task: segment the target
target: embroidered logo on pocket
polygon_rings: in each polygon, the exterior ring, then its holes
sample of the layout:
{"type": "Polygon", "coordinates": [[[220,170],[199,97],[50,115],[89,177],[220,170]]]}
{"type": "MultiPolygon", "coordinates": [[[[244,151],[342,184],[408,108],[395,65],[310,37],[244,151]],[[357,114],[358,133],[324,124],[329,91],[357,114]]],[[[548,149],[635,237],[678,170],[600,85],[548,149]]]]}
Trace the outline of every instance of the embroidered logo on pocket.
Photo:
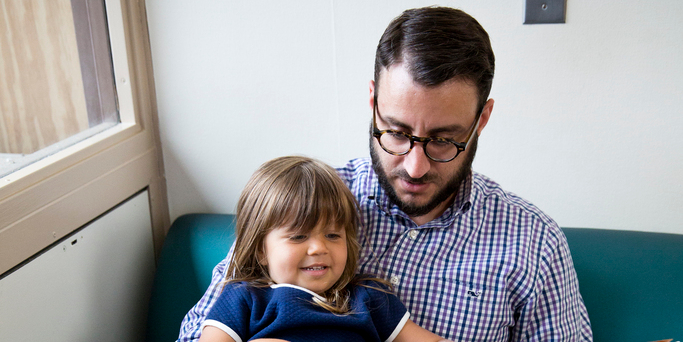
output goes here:
{"type": "Polygon", "coordinates": [[[478,298],[481,294],[483,292],[479,291],[469,290],[467,291],[467,295],[471,297],[478,298]]]}

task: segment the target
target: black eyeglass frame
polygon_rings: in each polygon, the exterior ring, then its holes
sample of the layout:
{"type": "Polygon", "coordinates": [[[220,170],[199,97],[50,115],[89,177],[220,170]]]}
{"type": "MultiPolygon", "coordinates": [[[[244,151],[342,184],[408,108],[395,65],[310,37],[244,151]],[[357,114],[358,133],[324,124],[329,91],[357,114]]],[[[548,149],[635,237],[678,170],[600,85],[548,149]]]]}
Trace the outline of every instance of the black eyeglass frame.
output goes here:
{"type": "Polygon", "coordinates": [[[377,96],[375,96],[373,106],[373,135],[377,140],[379,144],[385,152],[393,155],[400,156],[408,154],[414,147],[414,143],[418,142],[422,143],[423,150],[426,156],[432,161],[444,163],[452,161],[461,153],[465,150],[475,135],[474,133],[479,124],[479,123],[483,109],[479,111],[474,124],[468,134],[466,142],[457,142],[451,139],[440,137],[419,137],[405,132],[388,129],[389,130],[378,130],[376,123],[376,116],[379,112],[377,101],[377,96]],[[457,150],[456,155],[449,159],[438,159],[431,156],[426,149],[427,144],[432,141],[437,141],[450,143],[456,146],[457,150]],[[409,139],[410,143],[410,147],[407,151],[400,153],[388,150],[381,142],[381,136],[387,133],[402,135],[409,139]]]}

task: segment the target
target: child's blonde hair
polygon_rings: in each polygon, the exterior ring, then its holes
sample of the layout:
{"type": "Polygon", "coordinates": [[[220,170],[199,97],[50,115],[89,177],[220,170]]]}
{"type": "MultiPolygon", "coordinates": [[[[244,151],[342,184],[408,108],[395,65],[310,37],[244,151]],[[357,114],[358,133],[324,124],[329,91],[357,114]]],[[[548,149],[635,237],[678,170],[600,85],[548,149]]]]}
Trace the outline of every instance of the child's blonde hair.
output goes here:
{"type": "Polygon", "coordinates": [[[265,286],[273,282],[268,272],[268,268],[259,262],[259,255],[265,255],[264,239],[269,232],[278,227],[289,227],[299,233],[307,234],[317,226],[337,225],[345,230],[347,250],[347,258],[344,271],[336,283],[322,294],[328,303],[316,302],[333,313],[345,313],[349,311],[349,295],[348,286],[353,282],[358,261],[359,244],[356,237],[358,224],[357,201],[333,168],[322,162],[310,158],[297,156],[288,156],[274,159],[265,163],[253,174],[241,194],[238,202],[236,216],[236,237],[233,256],[228,267],[227,277],[229,282],[245,281],[254,286],[265,286]]]}

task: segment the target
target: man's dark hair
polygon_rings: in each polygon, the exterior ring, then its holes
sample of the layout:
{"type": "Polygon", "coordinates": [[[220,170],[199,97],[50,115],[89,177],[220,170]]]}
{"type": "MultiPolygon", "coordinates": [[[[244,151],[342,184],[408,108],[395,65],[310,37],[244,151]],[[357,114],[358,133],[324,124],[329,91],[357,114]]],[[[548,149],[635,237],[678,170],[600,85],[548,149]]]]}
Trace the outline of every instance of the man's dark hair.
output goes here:
{"type": "Polygon", "coordinates": [[[474,18],[461,10],[445,7],[426,7],[407,10],[391,22],[380,39],[376,52],[374,76],[375,82],[375,93],[377,94],[381,69],[403,62],[416,83],[425,86],[438,86],[451,79],[459,79],[473,83],[478,89],[480,111],[488,98],[494,74],[495,59],[487,32],[483,28],[474,18]]]}

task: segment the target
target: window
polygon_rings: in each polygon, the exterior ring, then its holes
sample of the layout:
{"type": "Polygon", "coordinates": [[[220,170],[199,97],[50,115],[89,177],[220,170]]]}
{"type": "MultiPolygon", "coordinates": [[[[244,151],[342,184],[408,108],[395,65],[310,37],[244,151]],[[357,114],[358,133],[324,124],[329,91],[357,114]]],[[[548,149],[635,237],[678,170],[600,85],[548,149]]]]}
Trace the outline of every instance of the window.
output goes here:
{"type": "Polygon", "coordinates": [[[113,126],[119,122],[114,86],[113,69],[104,1],[66,0],[48,1],[3,1],[4,31],[0,43],[4,52],[1,64],[3,79],[0,83],[0,110],[2,114],[0,122],[0,177],[5,176],[21,168],[113,126]]]}
{"type": "MultiPolygon", "coordinates": [[[[0,109],[2,113],[0,144],[4,155],[44,153],[42,149],[58,145],[59,149],[45,154],[20,169],[0,176],[0,275],[16,267],[74,230],[89,222],[132,195],[144,189],[148,189],[155,247],[157,254],[169,225],[162,157],[156,125],[156,106],[144,1],[126,0],[0,0],[0,49],[0,83],[0,109]],[[79,121],[72,133],[60,135],[56,142],[45,138],[48,134],[35,134],[35,143],[11,143],[25,138],[9,135],[5,106],[10,80],[7,68],[13,68],[14,77],[48,79],[42,86],[50,89],[27,97],[16,97],[14,101],[43,106],[47,103],[78,103],[79,110],[62,110],[79,121]],[[7,28],[15,24],[8,21],[32,21],[35,27],[70,16],[74,24],[71,38],[40,38],[49,42],[31,42],[77,55],[75,64],[67,58],[58,63],[53,61],[50,68],[70,70],[52,78],[35,76],[40,72],[35,68],[21,71],[5,63],[19,64],[17,48],[31,51],[29,47],[13,39],[7,28]],[[59,82],[70,79],[72,89],[59,82]],[[101,55],[110,55],[110,61],[102,62],[101,55]],[[64,93],[73,94],[68,97],[55,96],[64,93]],[[19,145],[23,150],[9,150],[19,145]],[[104,14],[105,21],[96,22],[104,14]]],[[[24,118],[23,127],[41,125],[33,118],[24,118]]],[[[66,131],[65,124],[52,119],[54,130],[66,131]]],[[[61,60],[56,51],[45,54],[61,60]]]]}

